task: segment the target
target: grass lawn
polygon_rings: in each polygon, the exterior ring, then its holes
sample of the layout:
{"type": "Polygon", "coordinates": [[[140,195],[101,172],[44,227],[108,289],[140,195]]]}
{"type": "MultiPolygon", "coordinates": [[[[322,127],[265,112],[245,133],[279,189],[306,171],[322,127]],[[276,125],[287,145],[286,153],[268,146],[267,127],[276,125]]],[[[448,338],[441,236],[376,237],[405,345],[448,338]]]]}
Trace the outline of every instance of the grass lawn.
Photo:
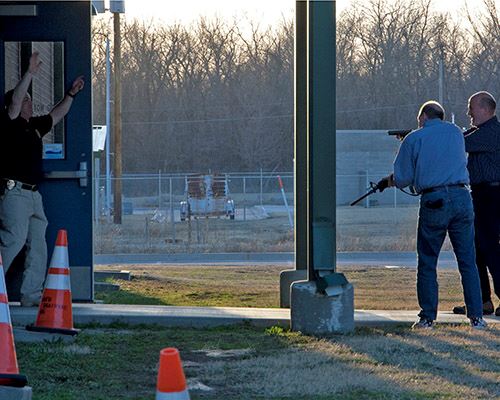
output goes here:
{"type": "Polygon", "coordinates": [[[161,348],[173,346],[179,348],[190,388],[191,399],[243,400],[248,399],[340,400],[377,399],[491,399],[500,397],[500,329],[492,327],[489,331],[476,332],[464,325],[456,326],[437,326],[434,331],[410,331],[406,328],[360,329],[349,335],[316,338],[288,332],[276,327],[265,330],[248,326],[238,326],[200,330],[192,329],[168,329],[151,326],[131,328],[123,326],[103,327],[87,326],[72,344],[59,343],[17,344],[17,353],[21,372],[28,376],[36,400],[100,400],[119,399],[154,400],[159,352],[161,348]]]}
{"type": "MultiPolygon", "coordinates": [[[[351,334],[317,338],[287,331],[279,327],[265,329],[244,325],[210,329],[166,328],[155,326],[131,327],[117,324],[110,326],[78,326],[83,329],[73,343],[16,343],[20,372],[27,375],[36,400],[106,400],[113,399],[154,400],[160,348],[176,347],[180,350],[190,390],[191,399],[224,400],[269,400],[448,399],[472,400],[500,398],[500,327],[496,325],[485,331],[472,331],[468,325],[438,325],[434,331],[410,331],[407,326],[378,329],[361,327],[351,334]]],[[[118,281],[122,290],[99,295],[102,300],[109,303],[220,306],[278,307],[279,272],[287,266],[186,266],[128,265],[124,266],[101,266],[97,269],[129,269],[133,275],[130,282],[118,281]]],[[[415,290],[415,270],[398,269],[347,267],[342,270],[355,286],[356,309],[416,309],[415,290]]],[[[458,273],[453,270],[440,271],[441,310],[462,302],[458,273]]]]}
{"type": "MultiPolygon", "coordinates": [[[[131,281],[112,281],[120,285],[121,290],[116,292],[99,293],[96,297],[106,303],[125,304],[248,307],[279,307],[279,275],[281,271],[290,268],[285,265],[230,266],[147,265],[114,265],[110,266],[98,266],[96,270],[130,270],[132,277],[131,281]]],[[[342,267],[338,272],[343,272],[355,288],[355,309],[374,309],[411,310],[418,309],[415,290],[415,270],[407,268],[391,269],[380,267],[352,267],[342,267]]],[[[453,306],[462,303],[463,299],[459,275],[456,270],[440,270],[439,274],[440,292],[440,310],[451,310],[453,306]]]]}

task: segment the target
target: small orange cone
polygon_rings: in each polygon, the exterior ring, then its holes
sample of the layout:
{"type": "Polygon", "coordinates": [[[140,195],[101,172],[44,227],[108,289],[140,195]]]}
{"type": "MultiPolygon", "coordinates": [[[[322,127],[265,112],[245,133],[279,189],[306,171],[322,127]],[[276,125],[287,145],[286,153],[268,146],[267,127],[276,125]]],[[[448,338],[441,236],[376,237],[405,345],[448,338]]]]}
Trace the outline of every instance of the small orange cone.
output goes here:
{"type": "Polygon", "coordinates": [[[59,230],[55,246],[49,267],[44,290],[40,304],[37,319],[35,325],[30,325],[26,327],[27,330],[71,335],[75,335],[80,331],[73,328],[72,305],[70,282],[70,277],[67,234],[66,230],[59,230]]]}
{"type": "Polygon", "coordinates": [[[157,385],[156,400],[190,400],[185,377],[181,363],[179,352],[176,348],[165,348],[160,351],[160,362],[158,374],[157,385]]]}
{"type": "Polygon", "coordinates": [[[6,386],[23,387],[27,385],[27,377],[19,374],[13,335],[13,330],[11,322],[3,266],[2,260],[0,255],[0,340],[0,386],[6,386]]]}

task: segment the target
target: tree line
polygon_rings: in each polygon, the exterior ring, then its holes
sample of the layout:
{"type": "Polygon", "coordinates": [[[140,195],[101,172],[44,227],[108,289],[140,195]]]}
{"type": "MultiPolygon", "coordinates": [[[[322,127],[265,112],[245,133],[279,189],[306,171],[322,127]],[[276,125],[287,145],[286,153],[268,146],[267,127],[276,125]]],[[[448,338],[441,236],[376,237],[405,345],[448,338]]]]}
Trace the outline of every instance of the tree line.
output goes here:
{"type": "MultiPolygon", "coordinates": [[[[291,170],[293,166],[293,90],[294,34],[293,19],[284,19],[276,26],[265,29],[250,20],[244,28],[238,21],[201,18],[192,25],[161,25],[155,21],[122,21],[122,63],[123,165],[126,172],[246,171],[265,170],[291,170]]],[[[370,0],[366,2],[355,2],[337,17],[337,129],[382,129],[414,127],[417,107],[424,101],[441,97],[449,114],[454,113],[458,124],[467,127],[466,99],[477,90],[489,90],[495,95],[500,94],[500,30],[496,0],[484,0],[480,11],[462,10],[462,19],[458,22],[449,14],[431,12],[432,0],[370,0]]],[[[105,123],[105,37],[110,21],[98,19],[93,22],[93,63],[94,123],[105,123]]]]}

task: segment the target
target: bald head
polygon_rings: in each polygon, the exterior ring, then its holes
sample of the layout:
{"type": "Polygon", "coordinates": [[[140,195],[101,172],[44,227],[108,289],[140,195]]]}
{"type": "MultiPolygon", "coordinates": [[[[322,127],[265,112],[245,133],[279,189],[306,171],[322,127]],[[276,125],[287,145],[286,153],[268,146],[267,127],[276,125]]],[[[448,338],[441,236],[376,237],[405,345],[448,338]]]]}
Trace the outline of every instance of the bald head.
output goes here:
{"type": "Polygon", "coordinates": [[[419,111],[417,118],[419,127],[422,127],[425,121],[431,119],[437,119],[444,120],[445,116],[445,111],[443,107],[438,102],[434,101],[428,101],[422,105],[419,111]]]}
{"type": "Polygon", "coordinates": [[[494,117],[496,109],[496,101],[494,97],[488,92],[484,91],[480,91],[472,95],[469,99],[468,110],[468,114],[471,118],[471,125],[476,126],[480,125],[485,122],[494,117]]]}

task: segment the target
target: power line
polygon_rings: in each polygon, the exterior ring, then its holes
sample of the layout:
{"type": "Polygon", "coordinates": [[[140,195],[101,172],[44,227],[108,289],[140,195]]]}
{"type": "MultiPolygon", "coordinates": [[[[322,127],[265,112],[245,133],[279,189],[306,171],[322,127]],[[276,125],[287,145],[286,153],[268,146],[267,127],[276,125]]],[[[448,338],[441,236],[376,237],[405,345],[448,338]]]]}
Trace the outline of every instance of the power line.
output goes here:
{"type": "Polygon", "coordinates": [[[384,110],[389,109],[393,109],[411,107],[415,107],[421,105],[421,104],[414,103],[412,104],[400,105],[384,106],[380,107],[364,108],[356,109],[342,110],[338,110],[335,112],[340,113],[350,113],[354,112],[373,111],[384,110]]]}
{"type": "Polygon", "coordinates": [[[158,121],[154,121],[148,122],[144,121],[132,122],[123,122],[123,125],[157,125],[180,124],[202,123],[219,122],[227,122],[238,121],[255,120],[276,119],[285,118],[289,118],[293,117],[293,114],[284,114],[282,115],[269,116],[259,117],[252,117],[230,118],[211,119],[189,120],[180,120],[158,121]]]}

